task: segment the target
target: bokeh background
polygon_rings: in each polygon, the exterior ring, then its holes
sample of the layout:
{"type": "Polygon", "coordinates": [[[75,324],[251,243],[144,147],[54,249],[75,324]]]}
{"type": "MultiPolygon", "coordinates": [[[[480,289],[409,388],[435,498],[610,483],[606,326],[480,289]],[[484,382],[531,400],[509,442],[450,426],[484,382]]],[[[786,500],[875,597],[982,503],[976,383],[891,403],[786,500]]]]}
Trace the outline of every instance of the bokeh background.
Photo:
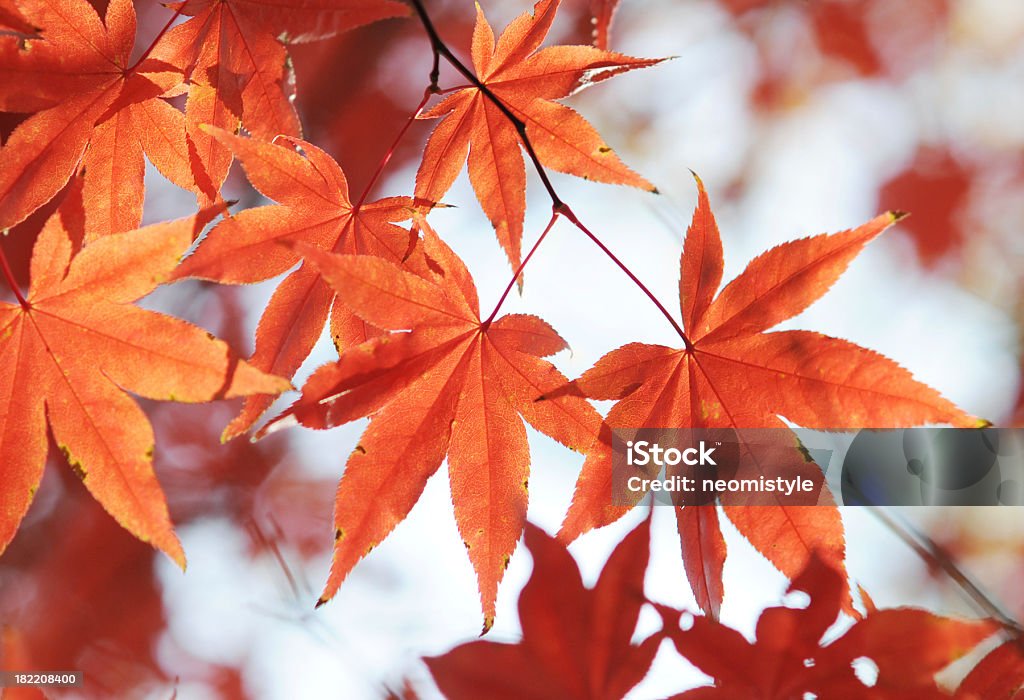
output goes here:
{"type": "MultiPolygon", "coordinates": [[[[690,168],[705,180],[725,243],[727,280],[760,251],[788,239],[855,226],[889,208],[913,213],[866,251],[824,299],[788,324],[847,338],[895,358],[972,413],[1006,426],[1024,420],[1019,381],[1024,256],[1024,3],[997,0],[623,0],[611,33],[613,50],[672,61],[601,84],[570,99],[626,161],[660,188],[659,196],[554,176],[556,187],[583,220],[673,309],[677,295],[678,255],[696,195],[690,168]]],[[[364,423],[321,433],[296,428],[260,441],[219,444],[219,434],[239,405],[186,406],[144,402],[157,434],[156,466],[190,562],[186,573],[115,526],[52,449],[44,482],[16,540],[0,560],[0,623],[5,626],[3,653],[40,668],[84,670],[87,686],[52,697],[184,698],[382,698],[408,684],[425,698],[437,695],[421,659],[476,637],[482,624],[474,577],[455,527],[445,471],[432,478],[411,516],[353,572],[332,603],[313,611],[329,566],[334,488],[364,423]]],[[[407,18],[385,22],[327,41],[293,47],[299,110],[307,136],[337,156],[355,193],[360,192],[427,85],[431,54],[419,24],[407,18]]],[[[512,295],[504,309],[540,314],[573,346],[555,362],[568,376],[577,376],[606,351],[633,340],[674,344],[673,331],[637,290],[579,231],[559,222],[527,269],[522,296],[512,295]]],[[[966,507],[939,513],[914,508],[900,514],[941,543],[1012,615],[1024,615],[1024,538],[1019,511],[966,507]]],[[[950,613],[972,613],[963,595],[865,511],[845,509],[850,573],[881,606],[915,604],[950,613]]],[[[257,318],[277,282],[239,289],[190,282],[159,290],[145,303],[193,320],[249,353],[257,318]]],[[[463,174],[431,221],[471,267],[485,309],[494,304],[512,274],[463,174]]],[[[749,634],[760,609],[780,599],[786,581],[731,530],[724,620],[749,634]]],[[[532,431],[531,520],[554,533],[566,510],[582,459],[532,431]]],[[[669,514],[657,511],[648,595],[663,602],[693,607],[669,514]]],[[[703,676],[665,647],[634,698],[658,698],[700,683],[703,676]]],[[[430,122],[414,125],[375,191],[379,195],[408,194],[430,122]]],[[[514,603],[532,565],[522,548],[507,571],[492,640],[516,640],[519,629],[514,603]]],[[[465,58],[475,12],[471,0],[426,3],[445,39],[465,58]]],[[[570,547],[591,584],[608,553],[641,513],[586,536],[570,547]]],[[[148,170],[146,221],[177,217],[193,209],[193,200],[148,170]]],[[[548,43],[589,43],[591,7],[588,0],[565,0],[548,43]]],[[[52,207],[47,207],[1,241],[23,282],[34,235],[52,207]]],[[[549,216],[549,201],[531,173],[525,245],[532,244],[549,216]]],[[[137,0],[142,49],[171,14],[154,1],[137,0]]],[[[517,0],[482,4],[497,29],[530,4],[517,0]]],[[[261,203],[236,167],[226,188],[241,208],[261,203]]],[[[325,337],[294,383],[335,354],[325,337]]],[[[22,117],[0,114],[4,135],[22,117]]],[[[639,633],[654,629],[655,617],[644,615],[639,633]]],[[[446,69],[441,85],[460,84],[446,69]]]]}

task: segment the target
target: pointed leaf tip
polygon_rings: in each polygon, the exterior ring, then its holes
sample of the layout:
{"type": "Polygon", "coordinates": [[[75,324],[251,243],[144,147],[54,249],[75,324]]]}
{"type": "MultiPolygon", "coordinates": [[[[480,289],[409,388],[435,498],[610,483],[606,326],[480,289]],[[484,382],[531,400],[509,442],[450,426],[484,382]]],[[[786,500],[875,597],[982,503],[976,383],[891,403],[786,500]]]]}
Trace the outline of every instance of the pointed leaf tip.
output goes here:
{"type": "Polygon", "coordinates": [[[494,616],[489,615],[484,617],[484,619],[481,632],[479,636],[482,637],[486,635],[490,631],[493,626],[494,622],[494,616]]]}
{"type": "Polygon", "coordinates": [[[184,553],[185,552],[175,537],[175,542],[176,546],[173,552],[169,551],[167,553],[178,567],[182,573],[186,573],[187,567],[187,559],[184,553]]]}

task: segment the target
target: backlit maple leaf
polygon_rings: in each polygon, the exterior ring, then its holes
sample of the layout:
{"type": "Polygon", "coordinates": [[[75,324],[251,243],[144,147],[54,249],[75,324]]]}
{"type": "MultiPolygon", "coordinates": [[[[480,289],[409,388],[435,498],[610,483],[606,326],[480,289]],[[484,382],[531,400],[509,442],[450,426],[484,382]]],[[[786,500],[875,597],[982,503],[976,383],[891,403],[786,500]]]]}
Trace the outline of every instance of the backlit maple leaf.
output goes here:
{"type": "Polygon", "coordinates": [[[86,230],[88,238],[135,229],[141,221],[144,192],[144,153],[167,179],[186,189],[196,188],[186,147],[184,115],[162,98],[174,95],[182,79],[181,72],[151,57],[136,63],[129,62],[136,35],[136,14],[131,0],[110,0],[104,23],[87,0],[31,0],[20,4],[30,20],[42,28],[41,39],[20,40],[14,37],[0,37],[0,111],[36,113],[17,127],[0,151],[0,230],[17,224],[61,190],[80,165],[85,170],[86,230]]]}
{"type": "MultiPolygon", "coordinates": [[[[804,310],[829,289],[864,246],[899,218],[887,213],[856,229],[783,243],[756,258],[715,297],[722,278],[724,262],[722,244],[706,193],[699,181],[699,199],[680,260],[680,309],[687,338],[684,348],[632,343],[606,354],[571,386],[593,399],[617,399],[584,465],[560,537],[569,542],[584,532],[617,520],[629,507],[612,505],[612,430],[619,428],[786,428],[781,416],[804,428],[838,430],[947,423],[966,428],[979,423],[891,360],[850,342],[807,331],[763,332],[804,310]]],[[[725,503],[722,510],[742,534],[784,574],[795,577],[816,549],[841,571],[845,544],[840,517],[834,506],[787,505],[750,507],[725,503]]],[[[677,511],[684,563],[699,604],[708,614],[716,615],[722,599],[721,572],[725,549],[714,506],[688,506],[677,511]]]]}
{"type": "Polygon", "coordinates": [[[81,202],[69,202],[49,220],[36,242],[31,263],[31,282],[25,304],[0,303],[0,489],[0,553],[9,544],[31,502],[41,479],[47,451],[47,427],[90,492],[126,530],[161,549],[183,566],[184,554],[171,526],[163,493],[152,470],[153,432],[147,418],[125,390],[151,399],[196,402],[259,393],[278,393],[290,387],[287,381],[264,373],[237,359],[226,344],[189,323],[131,305],[167,278],[190,243],[197,225],[194,217],[101,238],[74,253],[82,237],[81,202]]]}
{"type": "Polygon", "coordinates": [[[524,539],[533,559],[533,571],[519,598],[519,612],[523,635],[519,644],[476,641],[461,645],[443,655],[425,660],[444,697],[454,700],[485,698],[496,700],[568,700],[619,700],[647,674],[663,636],[656,633],[635,646],[631,642],[644,600],[643,584],[649,557],[649,521],[642,522],[620,542],[609,557],[594,588],[584,587],[578,567],[564,546],[528,522],[524,539]]]}
{"type": "MultiPolygon", "coordinates": [[[[552,100],[566,97],[584,87],[629,70],[651,66],[661,61],[635,58],[589,46],[553,46],[538,50],[550,27],[559,4],[558,0],[539,0],[531,14],[525,13],[514,20],[495,43],[493,32],[478,4],[471,54],[477,78],[526,125],[526,134],[543,165],[590,180],[655,190],[651,184],[624,165],[589,123],[573,110],[552,100]]],[[[525,203],[525,169],[516,128],[482,90],[471,86],[457,91],[423,114],[423,118],[443,117],[429,138],[416,179],[415,196],[430,203],[440,202],[468,158],[469,176],[477,196],[514,268],[519,266],[525,203]]]]}
{"type": "Polygon", "coordinates": [[[240,124],[253,136],[267,141],[278,135],[299,137],[302,131],[293,104],[294,88],[286,43],[322,39],[378,20],[408,14],[408,6],[394,0],[187,0],[176,6],[190,19],[167,32],[152,54],[182,70],[190,79],[185,114],[195,168],[205,173],[200,182],[204,194],[212,200],[223,183],[232,159],[230,150],[200,126],[207,124],[236,133],[240,124]]]}
{"type": "MultiPolygon", "coordinates": [[[[301,260],[292,245],[303,241],[328,251],[379,256],[409,266],[410,233],[393,222],[408,219],[412,211],[412,199],[401,197],[388,198],[354,207],[349,198],[347,179],[340,167],[328,154],[308,142],[281,136],[276,144],[238,137],[209,125],[204,129],[238,156],[253,186],[280,205],[251,208],[221,221],[174,273],[176,278],[194,277],[232,284],[257,282],[282,274],[301,260]],[[305,157],[295,151],[301,147],[305,157]]],[[[381,332],[356,317],[346,305],[334,302],[336,296],[315,265],[304,264],[281,283],[259,321],[252,364],[281,376],[292,376],[311,351],[330,315],[332,337],[339,349],[358,344],[381,332]]],[[[232,438],[248,430],[273,401],[273,397],[255,396],[248,398],[240,416],[226,428],[225,438],[232,438]]]]}
{"type": "Polygon", "coordinates": [[[838,619],[846,589],[845,574],[814,556],[792,582],[789,592],[799,591],[811,596],[806,608],[770,607],[763,611],[757,623],[755,641],[748,641],[742,634],[710,618],[688,615],[690,624],[684,629],[676,623],[680,612],[658,605],[666,621],[665,633],[684,657],[715,680],[715,685],[697,688],[674,696],[672,700],[739,700],[743,698],[782,700],[805,697],[886,700],[949,698],[936,684],[933,676],[993,633],[996,627],[988,620],[962,620],[941,617],[921,609],[903,608],[872,610],[839,637],[828,642],[826,633],[838,619]],[[855,660],[869,660],[877,669],[877,676],[868,684],[857,675],[855,660]]]}
{"type": "Polygon", "coordinates": [[[344,351],[337,362],[320,367],[309,379],[298,402],[286,413],[310,427],[325,428],[371,415],[371,423],[350,456],[338,490],[335,512],[336,542],[331,572],[321,602],[331,597],[355,564],[390,533],[416,503],[427,481],[447,455],[455,518],[479,582],[486,629],[492,624],[497,587],[524,527],[528,497],[529,451],[523,420],[572,449],[583,451],[594,440],[601,418],[583,398],[568,396],[548,402],[535,402],[536,397],[568,381],[551,363],[541,358],[566,348],[565,341],[546,323],[533,315],[509,315],[481,322],[476,287],[462,261],[426,226],[422,244],[431,268],[422,278],[378,257],[328,254],[306,245],[299,247],[308,262],[316,264],[344,303],[368,323],[391,332],[344,351]]]}

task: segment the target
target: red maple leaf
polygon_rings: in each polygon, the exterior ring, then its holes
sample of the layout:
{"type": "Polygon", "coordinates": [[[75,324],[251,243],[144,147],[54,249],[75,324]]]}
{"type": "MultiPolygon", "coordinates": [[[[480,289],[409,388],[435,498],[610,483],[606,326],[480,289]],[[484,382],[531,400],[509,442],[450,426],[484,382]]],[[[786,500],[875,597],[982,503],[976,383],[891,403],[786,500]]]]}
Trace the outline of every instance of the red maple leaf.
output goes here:
{"type": "Polygon", "coordinates": [[[909,234],[924,265],[932,267],[946,256],[960,252],[965,238],[965,211],[970,199],[972,181],[977,174],[959,162],[949,150],[926,148],[919,151],[905,169],[890,179],[880,188],[879,197],[881,206],[897,206],[913,211],[915,215],[899,226],[909,234]]]}
{"type": "Polygon", "coordinates": [[[620,0],[590,0],[590,6],[593,28],[593,42],[596,48],[607,50],[610,44],[610,28],[620,0]]]}
{"type": "Polygon", "coordinates": [[[988,620],[961,620],[941,617],[921,609],[903,608],[872,610],[840,636],[827,642],[827,632],[839,616],[847,586],[844,573],[815,555],[792,581],[788,592],[804,592],[811,598],[806,608],[770,607],[763,611],[757,623],[755,641],[749,641],[740,633],[709,617],[685,615],[690,623],[685,629],[678,624],[679,611],[658,605],[665,621],[665,635],[672,639],[679,653],[715,680],[715,685],[697,688],[674,696],[680,700],[740,700],[746,698],[777,700],[808,697],[877,700],[949,698],[936,684],[934,675],[994,632],[996,626],[988,620]],[[868,659],[877,669],[877,677],[867,684],[857,676],[855,660],[868,659]]]}
{"type": "Polygon", "coordinates": [[[391,332],[344,351],[337,362],[320,367],[308,380],[299,401],[285,414],[310,427],[325,428],[371,415],[371,423],[348,460],[338,491],[335,509],[336,541],[331,572],[321,602],[330,598],[355,564],[390,533],[417,501],[427,480],[447,457],[456,520],[478,578],[486,629],[492,624],[497,587],[524,527],[528,496],[529,452],[523,420],[572,449],[583,451],[594,440],[601,418],[583,398],[568,396],[546,403],[533,400],[568,380],[544,358],[568,346],[547,323],[532,315],[509,315],[481,322],[476,287],[462,261],[424,224],[423,251],[430,264],[422,278],[378,257],[328,254],[307,245],[298,246],[308,262],[317,265],[342,302],[367,323],[391,332]]]}
{"type": "MultiPolygon", "coordinates": [[[[827,291],[866,244],[900,217],[886,213],[858,228],[831,235],[820,235],[785,243],[757,257],[716,296],[724,266],[722,244],[706,193],[698,178],[699,202],[687,234],[680,262],[680,309],[686,334],[684,348],[632,343],[608,353],[569,387],[593,399],[617,399],[583,467],[560,537],[568,542],[592,528],[614,522],[629,508],[612,505],[612,430],[643,428],[786,428],[780,416],[806,428],[836,430],[941,423],[975,427],[977,422],[893,361],[850,342],[807,331],[764,332],[800,312],[827,291]]],[[[740,532],[786,576],[796,576],[816,548],[841,570],[845,548],[839,512],[832,506],[783,505],[752,507],[724,503],[723,510],[740,532]]],[[[689,506],[677,511],[684,564],[702,610],[715,616],[722,600],[721,571],[725,548],[713,506],[689,506]]]]}
{"type": "MultiPolygon", "coordinates": [[[[625,184],[654,191],[654,187],[623,164],[588,122],[572,109],[553,101],[567,96],[587,86],[626,71],[651,66],[661,60],[635,58],[589,46],[555,46],[537,50],[550,28],[559,4],[558,0],[539,0],[532,15],[525,13],[514,20],[496,41],[479,4],[472,45],[472,59],[477,78],[495,98],[507,107],[525,126],[525,133],[544,166],[591,180],[614,184],[625,184]]],[[[526,174],[516,127],[480,88],[468,87],[455,92],[423,114],[422,118],[443,117],[428,140],[416,179],[415,197],[432,204],[441,201],[468,158],[469,176],[481,206],[494,226],[498,239],[514,268],[519,266],[525,202],[526,174]]]]}
{"type": "Polygon", "coordinates": [[[635,646],[631,642],[644,599],[643,584],[649,556],[649,521],[644,521],[626,536],[612,552],[594,588],[585,588],[577,565],[564,546],[530,523],[526,523],[525,542],[533,558],[533,572],[518,601],[523,636],[517,644],[476,641],[461,645],[443,655],[425,660],[444,697],[455,700],[486,697],[494,700],[543,699],[617,700],[630,691],[647,673],[663,636],[654,634],[635,646]]]}
{"type": "Polygon", "coordinates": [[[8,31],[20,34],[29,35],[33,34],[38,30],[28,20],[15,3],[14,0],[0,0],[0,32],[8,31]]]}
{"type": "Polygon", "coordinates": [[[185,117],[163,98],[175,95],[182,78],[180,71],[151,57],[129,63],[136,35],[136,14],[131,0],[110,0],[104,23],[87,0],[32,0],[21,5],[29,19],[42,28],[41,39],[0,38],[0,111],[36,113],[16,128],[0,152],[0,230],[17,224],[60,191],[80,166],[85,170],[86,239],[137,228],[141,220],[144,195],[144,154],[171,181],[187,190],[196,188],[185,139],[185,117]]]}
{"type": "Polygon", "coordinates": [[[1002,644],[985,656],[962,681],[956,693],[957,700],[1020,700],[1024,695],[1024,651],[1020,637],[1002,644]]]}
{"type": "Polygon", "coordinates": [[[101,238],[76,251],[83,235],[77,186],[40,234],[33,251],[29,294],[17,304],[0,303],[0,461],[5,467],[0,484],[0,553],[11,541],[40,484],[47,451],[47,427],[90,492],[123,527],[184,565],[184,555],[172,528],[164,496],[152,470],[154,436],[147,418],[125,390],[153,399],[198,402],[257,393],[278,393],[290,387],[286,380],[266,374],[237,359],[228,346],[192,324],[131,305],[167,278],[201,225],[192,217],[101,238]]]}
{"type": "Polygon", "coordinates": [[[254,137],[268,141],[278,135],[299,137],[302,130],[292,102],[294,91],[286,43],[319,40],[377,20],[409,14],[407,6],[394,0],[187,0],[175,6],[192,18],[169,31],[154,49],[153,56],[179,67],[190,79],[185,114],[191,152],[197,172],[205,173],[200,182],[204,196],[214,200],[232,162],[231,151],[201,125],[209,124],[235,134],[241,124],[254,137]]]}
{"type": "MultiPolygon", "coordinates": [[[[350,201],[345,173],[328,154],[308,142],[282,136],[276,144],[239,137],[207,125],[204,130],[237,155],[253,186],[267,197],[281,204],[247,209],[220,222],[175,272],[175,278],[196,277],[231,284],[253,283],[285,273],[301,259],[293,244],[303,241],[327,251],[378,256],[414,268],[419,257],[410,255],[410,233],[394,223],[409,218],[413,210],[411,198],[395,197],[355,206],[350,201]]],[[[281,376],[292,376],[311,351],[330,315],[331,334],[337,347],[344,348],[359,344],[381,331],[363,322],[344,304],[334,303],[336,296],[315,265],[304,264],[281,283],[261,317],[257,331],[255,351],[251,361],[255,366],[281,376]]],[[[273,397],[249,396],[241,414],[227,427],[224,438],[232,438],[248,430],[273,401],[273,397]]]]}

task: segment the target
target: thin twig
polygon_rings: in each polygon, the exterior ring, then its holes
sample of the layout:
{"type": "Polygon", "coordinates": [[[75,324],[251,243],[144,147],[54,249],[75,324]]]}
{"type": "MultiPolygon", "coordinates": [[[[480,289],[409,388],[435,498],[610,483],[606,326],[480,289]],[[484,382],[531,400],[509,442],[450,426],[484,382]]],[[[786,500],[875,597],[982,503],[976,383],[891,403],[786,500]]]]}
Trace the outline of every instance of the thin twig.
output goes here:
{"type": "Polygon", "coordinates": [[[433,92],[428,88],[413,113],[407,120],[380,161],[374,173],[362,192],[353,210],[357,213],[365,202],[370,192],[379,179],[395,152],[398,146],[411,126],[423,110],[433,92]]]}
{"type": "Polygon", "coordinates": [[[1,246],[0,249],[0,268],[2,268],[4,276],[8,284],[22,308],[28,310],[32,307],[23,295],[15,278],[6,256],[1,246]]]}
{"type": "Polygon", "coordinates": [[[411,0],[414,8],[429,37],[434,58],[434,69],[431,74],[431,87],[436,87],[438,56],[442,56],[492,103],[498,108],[514,127],[546,190],[556,210],[562,205],[562,201],[557,194],[526,133],[526,124],[511,111],[461,60],[456,57],[439,35],[421,0],[411,0]]]}
{"type": "MultiPolygon", "coordinates": [[[[514,127],[522,145],[540,178],[551,200],[555,215],[563,215],[602,250],[656,306],[684,342],[687,351],[693,351],[693,345],[679,324],[655,296],[624,263],[619,260],[579,219],[568,205],[558,195],[527,134],[526,124],[499,98],[459,59],[455,56],[439,35],[423,4],[423,0],[410,0],[429,38],[436,67],[439,55],[443,57],[493,104],[497,107],[514,127]]],[[[514,276],[510,288],[522,272],[522,264],[514,276]]],[[[432,88],[436,87],[435,77],[431,73],[432,88]]]]}
{"type": "Polygon", "coordinates": [[[1024,633],[1024,627],[1001,609],[973,580],[934,540],[908,523],[901,522],[878,506],[866,506],[875,517],[914,551],[922,560],[944,572],[953,582],[957,584],[982,614],[993,619],[1016,639],[1024,633]]]}
{"type": "Polygon", "coordinates": [[[522,274],[527,264],[549,232],[561,214],[561,212],[553,209],[552,216],[538,239],[532,247],[515,272],[491,313],[486,320],[482,322],[481,326],[485,331],[490,325],[515,284],[522,274]]]}
{"type": "Polygon", "coordinates": [[[163,37],[182,13],[186,6],[187,2],[182,2],[172,16],[160,31],[146,50],[134,64],[126,69],[126,73],[133,73],[150,55],[157,44],[163,37]]]}
{"type": "MultiPolygon", "coordinates": [[[[531,257],[552,227],[559,215],[564,216],[602,250],[655,305],[682,339],[688,352],[695,348],[682,328],[650,290],[603,243],[600,239],[583,224],[568,205],[558,195],[527,134],[525,122],[513,113],[450,49],[440,37],[421,0],[410,0],[429,38],[433,55],[430,90],[438,93],[439,59],[442,56],[502,113],[514,127],[522,144],[552,201],[553,215],[544,231],[519,267],[485,325],[490,323],[531,257]]],[[[983,613],[995,619],[1006,631],[1019,638],[1024,634],[1024,628],[1000,609],[949,556],[944,554],[935,542],[925,535],[899,523],[877,507],[869,507],[876,517],[917,553],[922,559],[943,571],[961,588],[983,613]]]]}
{"type": "Polygon", "coordinates": [[[596,235],[591,232],[586,226],[582,224],[568,205],[563,205],[562,212],[576,227],[586,235],[633,281],[635,285],[641,289],[668,321],[683,341],[688,352],[692,352],[694,348],[692,343],[680,325],[650,290],[636,277],[634,273],[611,252],[596,235]]]}

